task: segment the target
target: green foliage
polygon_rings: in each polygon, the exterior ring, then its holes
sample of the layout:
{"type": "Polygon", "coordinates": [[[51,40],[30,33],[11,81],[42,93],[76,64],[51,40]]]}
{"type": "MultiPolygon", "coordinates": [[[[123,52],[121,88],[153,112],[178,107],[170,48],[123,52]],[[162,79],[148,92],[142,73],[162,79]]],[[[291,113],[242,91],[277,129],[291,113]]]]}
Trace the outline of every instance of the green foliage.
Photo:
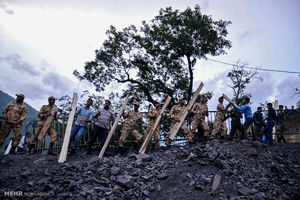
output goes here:
{"type": "Polygon", "coordinates": [[[168,96],[172,97],[171,107],[175,102],[182,95],[186,96],[189,102],[192,94],[193,78],[193,72],[196,61],[196,58],[200,59],[210,55],[216,56],[225,53],[224,49],[232,47],[230,41],[225,39],[228,33],[226,28],[230,21],[214,21],[211,16],[201,15],[200,8],[197,4],[194,9],[188,8],[184,11],[174,10],[170,7],[160,10],[159,15],[154,17],[148,25],[144,20],[140,29],[132,25],[118,32],[113,25],[106,33],[107,38],[100,49],[95,51],[96,55],[95,61],[86,62],[83,74],[81,74],[76,70],[72,73],[81,80],[87,80],[94,84],[97,91],[104,91],[107,85],[114,84],[117,88],[118,84],[126,84],[121,98],[129,94],[139,100],[144,100],[152,103],[157,99],[162,101],[168,96]]]}
{"type": "MultiPolygon", "coordinates": [[[[88,90],[84,90],[80,96],[78,102],[78,106],[76,107],[85,106],[87,99],[92,99],[93,103],[92,108],[93,106],[94,110],[98,110],[99,108],[103,107],[105,99],[105,97],[98,95],[94,93],[90,93],[88,90]]],[[[57,99],[59,101],[58,105],[59,117],[61,119],[67,119],[69,112],[69,108],[71,107],[72,101],[72,97],[67,94],[57,99]]],[[[120,100],[118,94],[116,94],[112,92],[107,99],[111,101],[111,108],[113,112],[117,112],[120,108],[123,102],[120,100]]]]}

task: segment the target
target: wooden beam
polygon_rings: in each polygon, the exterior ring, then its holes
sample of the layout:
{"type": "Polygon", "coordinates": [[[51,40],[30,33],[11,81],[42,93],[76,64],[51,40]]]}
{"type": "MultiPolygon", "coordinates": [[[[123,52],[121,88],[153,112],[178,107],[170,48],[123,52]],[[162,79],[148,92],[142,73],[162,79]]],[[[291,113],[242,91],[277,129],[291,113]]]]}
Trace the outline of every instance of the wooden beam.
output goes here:
{"type": "Polygon", "coordinates": [[[170,131],[169,138],[169,139],[173,140],[175,137],[181,126],[185,120],[186,117],[189,111],[192,107],[199,94],[201,90],[204,85],[202,82],[201,82],[197,89],[194,93],[192,98],[186,107],[180,115],[179,117],[180,121],[174,125],[170,131]]]}
{"type": "Polygon", "coordinates": [[[58,161],[60,163],[64,163],[66,161],[70,136],[73,122],[76,109],[78,99],[78,95],[77,93],[73,93],[73,97],[71,109],[72,109],[69,114],[68,121],[67,120],[67,125],[64,137],[63,143],[60,154],[58,161]]]}
{"type": "Polygon", "coordinates": [[[228,102],[237,107],[238,107],[237,104],[230,99],[224,94],[222,95],[224,99],[225,98],[228,102]]]}
{"type": "Polygon", "coordinates": [[[171,100],[171,97],[168,96],[165,103],[164,104],[159,115],[157,117],[154,124],[150,130],[148,135],[144,141],[143,145],[142,146],[139,151],[140,154],[144,154],[150,142],[152,137],[155,132],[156,129],[160,124],[161,119],[164,112],[171,100]]]}
{"type": "Polygon", "coordinates": [[[99,155],[99,158],[102,158],[107,147],[110,141],[112,136],[114,133],[116,129],[121,116],[122,116],[124,110],[126,105],[128,102],[128,100],[129,96],[127,95],[119,112],[116,119],[115,120],[115,121],[112,128],[111,129],[107,137],[103,147],[102,148],[102,149],[99,155]]]}
{"type": "Polygon", "coordinates": [[[43,139],[46,134],[48,130],[51,125],[52,122],[55,117],[55,113],[57,112],[57,106],[55,105],[53,105],[53,108],[51,110],[51,114],[47,119],[40,133],[39,134],[38,139],[41,140],[43,139]]]}

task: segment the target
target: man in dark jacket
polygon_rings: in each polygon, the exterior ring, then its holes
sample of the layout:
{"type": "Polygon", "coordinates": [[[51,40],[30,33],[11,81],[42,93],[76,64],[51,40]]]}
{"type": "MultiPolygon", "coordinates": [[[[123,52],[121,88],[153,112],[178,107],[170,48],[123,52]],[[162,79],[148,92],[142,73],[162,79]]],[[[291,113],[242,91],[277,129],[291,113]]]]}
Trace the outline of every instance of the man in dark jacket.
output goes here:
{"type": "Polygon", "coordinates": [[[266,137],[266,142],[270,144],[271,146],[273,143],[273,127],[275,126],[275,122],[277,119],[276,113],[274,109],[272,107],[272,103],[268,103],[267,105],[268,109],[267,126],[264,128],[263,133],[266,137]]]}
{"type": "Polygon", "coordinates": [[[254,128],[254,134],[253,136],[255,140],[257,136],[259,138],[261,139],[262,135],[263,119],[262,111],[262,107],[258,107],[256,112],[255,112],[253,116],[254,128]]]}

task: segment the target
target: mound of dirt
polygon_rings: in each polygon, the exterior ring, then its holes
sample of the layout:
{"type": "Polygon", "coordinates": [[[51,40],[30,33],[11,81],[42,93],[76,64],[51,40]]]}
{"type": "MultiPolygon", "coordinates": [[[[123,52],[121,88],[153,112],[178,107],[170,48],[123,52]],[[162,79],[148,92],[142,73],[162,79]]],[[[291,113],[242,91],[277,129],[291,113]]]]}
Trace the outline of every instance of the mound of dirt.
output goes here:
{"type": "Polygon", "coordinates": [[[300,199],[300,144],[278,144],[270,146],[257,142],[230,142],[214,140],[205,144],[196,144],[191,147],[174,147],[167,149],[156,150],[143,155],[132,152],[122,156],[118,154],[100,159],[95,155],[84,155],[80,152],[74,155],[68,156],[67,163],[59,164],[56,157],[44,155],[0,155],[0,197],[7,199],[117,199],[186,199],[300,199]]]}

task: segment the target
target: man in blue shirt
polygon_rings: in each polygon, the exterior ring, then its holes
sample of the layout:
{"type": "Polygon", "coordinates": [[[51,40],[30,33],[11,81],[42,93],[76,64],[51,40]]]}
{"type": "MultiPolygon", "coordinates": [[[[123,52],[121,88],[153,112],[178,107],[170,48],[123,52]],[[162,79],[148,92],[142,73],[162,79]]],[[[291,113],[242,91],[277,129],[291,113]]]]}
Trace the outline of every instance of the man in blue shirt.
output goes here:
{"type": "Polygon", "coordinates": [[[80,107],[75,113],[75,118],[77,115],[77,119],[74,126],[73,127],[71,132],[70,143],[70,144],[74,141],[75,137],[76,133],[77,134],[76,141],[75,141],[73,149],[72,148],[71,153],[75,153],[75,150],[77,150],[81,139],[85,132],[87,126],[92,120],[94,113],[93,109],[91,107],[92,103],[93,105],[93,101],[92,99],[88,99],[85,106],[80,107]]]}
{"type": "Polygon", "coordinates": [[[239,113],[244,114],[245,119],[243,127],[244,135],[243,133],[243,138],[244,140],[248,140],[248,129],[252,123],[253,119],[251,107],[249,105],[250,99],[251,98],[245,97],[242,102],[243,106],[241,108],[234,105],[233,105],[234,107],[239,113]]]}
{"type": "Polygon", "coordinates": [[[268,125],[264,128],[263,133],[266,137],[266,142],[270,144],[271,146],[273,143],[273,127],[275,126],[275,122],[277,119],[276,113],[274,109],[272,107],[272,103],[268,103],[267,105],[268,109],[267,124],[268,125]]]}

